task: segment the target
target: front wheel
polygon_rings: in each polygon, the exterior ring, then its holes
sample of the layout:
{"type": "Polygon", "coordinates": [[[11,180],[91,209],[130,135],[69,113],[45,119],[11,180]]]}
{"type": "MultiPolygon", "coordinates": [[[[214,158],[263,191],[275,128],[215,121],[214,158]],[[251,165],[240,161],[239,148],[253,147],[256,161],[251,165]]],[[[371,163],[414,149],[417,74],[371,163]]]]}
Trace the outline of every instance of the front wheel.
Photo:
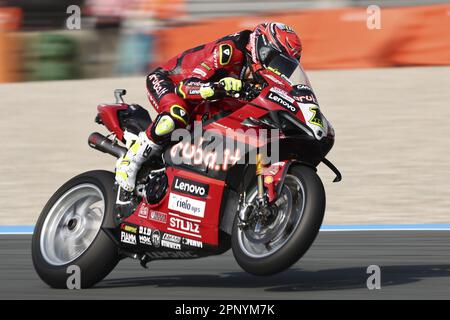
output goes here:
{"type": "MultiPolygon", "coordinates": [[[[261,219],[248,219],[243,227],[241,219],[244,215],[242,211],[237,214],[234,221],[232,236],[232,248],[235,259],[244,270],[254,275],[270,275],[283,271],[299,260],[306,252],[312,244],[318,233],[322,222],[325,210],[325,192],[322,182],[313,169],[305,166],[292,166],[286,176],[282,190],[276,201],[277,205],[270,208],[270,217],[262,222],[261,219]]],[[[259,210],[256,205],[252,206],[256,201],[256,190],[248,196],[247,202],[250,204],[245,215],[249,217],[257,217],[259,212],[250,212],[259,210]]]]}
{"type": "Polygon", "coordinates": [[[115,243],[101,227],[114,224],[114,193],[113,188],[114,176],[111,172],[103,171],[90,171],[73,178],[63,185],[50,199],[44,208],[36,225],[32,240],[32,258],[35,269],[42,280],[53,288],[67,288],[68,279],[74,270],[79,270],[79,283],[82,288],[90,287],[104,278],[115,267],[119,260],[118,249],[115,243]],[[68,268],[74,266],[79,268],[68,268]]]}

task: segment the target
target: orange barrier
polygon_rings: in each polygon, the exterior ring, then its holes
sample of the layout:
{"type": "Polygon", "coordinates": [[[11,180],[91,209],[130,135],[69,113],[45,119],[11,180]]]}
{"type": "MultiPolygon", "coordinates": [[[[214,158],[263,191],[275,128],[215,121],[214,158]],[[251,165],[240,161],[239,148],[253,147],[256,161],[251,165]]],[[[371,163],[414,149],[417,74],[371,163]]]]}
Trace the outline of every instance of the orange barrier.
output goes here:
{"type": "Polygon", "coordinates": [[[161,56],[167,59],[188,48],[219,38],[224,35],[248,28],[252,28],[258,23],[264,21],[276,21],[283,22],[293,27],[301,36],[304,48],[303,59],[304,68],[315,69],[352,68],[419,65],[450,65],[450,4],[424,6],[392,8],[381,8],[381,29],[368,29],[367,24],[368,14],[366,8],[351,8],[324,10],[308,10],[254,17],[246,16],[203,21],[192,25],[163,30],[161,34],[162,44],[161,56]]]}
{"type": "Polygon", "coordinates": [[[19,81],[18,71],[17,73],[20,57],[18,38],[9,32],[16,30],[20,27],[21,19],[21,10],[17,8],[6,8],[0,7],[0,83],[5,82],[19,81]]]}

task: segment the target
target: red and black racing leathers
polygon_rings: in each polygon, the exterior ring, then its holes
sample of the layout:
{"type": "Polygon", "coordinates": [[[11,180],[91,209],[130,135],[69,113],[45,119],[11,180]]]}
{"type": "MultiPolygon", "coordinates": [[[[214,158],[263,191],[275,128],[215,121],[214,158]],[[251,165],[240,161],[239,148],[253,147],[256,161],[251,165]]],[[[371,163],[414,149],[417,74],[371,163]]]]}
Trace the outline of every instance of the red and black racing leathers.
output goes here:
{"type": "Polygon", "coordinates": [[[148,75],[146,84],[149,101],[159,114],[154,122],[147,131],[147,135],[156,143],[162,143],[169,137],[165,136],[158,136],[154,129],[163,115],[170,115],[178,128],[187,126],[190,113],[196,105],[205,99],[200,95],[200,87],[209,82],[216,82],[225,77],[231,77],[243,79],[247,64],[245,48],[249,40],[250,29],[226,36],[220,39],[185,51],[171,59],[161,67],[158,68],[148,75]]]}

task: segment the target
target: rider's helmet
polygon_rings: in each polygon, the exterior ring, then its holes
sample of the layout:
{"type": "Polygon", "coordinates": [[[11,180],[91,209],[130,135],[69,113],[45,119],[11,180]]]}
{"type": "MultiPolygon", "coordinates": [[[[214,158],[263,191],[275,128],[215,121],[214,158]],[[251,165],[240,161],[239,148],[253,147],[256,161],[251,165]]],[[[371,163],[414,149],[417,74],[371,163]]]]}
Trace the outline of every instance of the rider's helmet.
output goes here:
{"type": "Polygon", "coordinates": [[[272,22],[258,24],[250,35],[249,42],[246,47],[250,57],[252,68],[253,70],[257,70],[261,68],[266,68],[272,58],[278,54],[282,54],[300,61],[302,50],[302,45],[299,36],[288,26],[282,23],[272,22]]]}

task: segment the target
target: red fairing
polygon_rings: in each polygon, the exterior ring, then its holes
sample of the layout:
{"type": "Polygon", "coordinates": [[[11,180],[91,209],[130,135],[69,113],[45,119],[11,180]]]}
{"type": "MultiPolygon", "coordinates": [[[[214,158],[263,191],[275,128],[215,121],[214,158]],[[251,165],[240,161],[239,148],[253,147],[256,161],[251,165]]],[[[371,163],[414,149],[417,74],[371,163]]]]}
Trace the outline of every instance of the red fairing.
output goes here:
{"type": "Polygon", "coordinates": [[[123,140],[123,135],[124,133],[120,126],[118,119],[118,111],[122,110],[126,110],[129,106],[126,104],[114,104],[110,105],[106,104],[102,104],[97,107],[98,113],[101,120],[108,130],[116,135],[119,140],[123,140]]]}
{"type": "Polygon", "coordinates": [[[155,205],[151,205],[143,201],[132,215],[125,220],[125,222],[153,229],[157,229],[164,232],[199,241],[210,245],[217,246],[219,242],[219,228],[218,230],[221,202],[225,183],[222,181],[199,175],[189,171],[168,167],[166,172],[169,182],[168,190],[161,202],[155,205]]]}
{"type": "Polygon", "coordinates": [[[285,79],[271,71],[266,69],[262,69],[258,71],[258,74],[263,77],[268,84],[269,87],[275,86],[278,87],[285,88],[285,90],[289,91],[292,87],[290,83],[285,79]]]}
{"type": "Polygon", "coordinates": [[[268,111],[251,105],[245,105],[244,107],[240,108],[228,116],[211,123],[203,127],[206,130],[214,130],[222,134],[222,135],[230,137],[232,135],[235,140],[240,142],[247,143],[253,146],[261,147],[263,142],[258,139],[259,128],[250,128],[242,124],[242,122],[250,117],[258,118],[264,116],[268,111]],[[256,136],[252,136],[247,133],[252,131],[256,132],[256,136]]]}
{"type": "Polygon", "coordinates": [[[268,86],[262,90],[258,97],[251,102],[272,110],[287,110],[296,115],[296,117],[304,123],[305,121],[303,114],[297,104],[294,97],[290,93],[292,90],[292,86],[287,80],[271,71],[266,69],[258,71],[258,74],[263,77],[268,84],[268,86]]]}

